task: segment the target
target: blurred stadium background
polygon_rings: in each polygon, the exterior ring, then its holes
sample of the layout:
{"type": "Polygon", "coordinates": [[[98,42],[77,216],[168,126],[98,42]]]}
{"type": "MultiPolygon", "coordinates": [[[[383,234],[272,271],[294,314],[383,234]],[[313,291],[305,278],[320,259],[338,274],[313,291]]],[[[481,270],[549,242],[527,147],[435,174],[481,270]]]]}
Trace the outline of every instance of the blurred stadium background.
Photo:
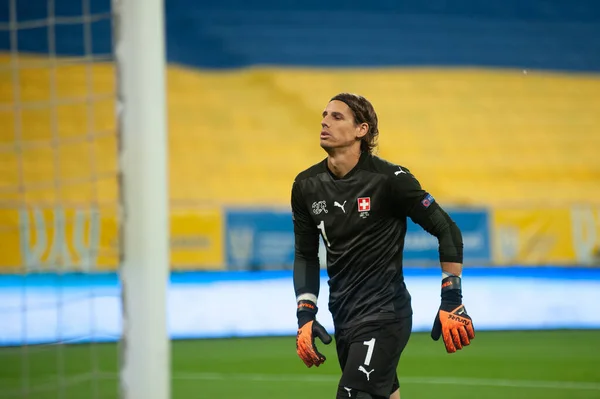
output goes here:
{"type": "MultiPolygon", "coordinates": [[[[318,144],[320,115],[329,98],[341,91],[360,93],[371,100],[380,117],[380,156],[409,168],[457,221],[465,237],[465,301],[480,334],[472,347],[451,358],[426,336],[440,296],[436,241],[411,224],[405,250],[406,277],[415,310],[415,332],[400,366],[403,397],[560,398],[600,398],[600,5],[597,1],[507,0],[500,2],[317,1],[165,0],[166,25],[171,268],[168,309],[169,331],[173,340],[173,398],[279,398],[333,398],[339,375],[333,347],[322,348],[330,360],[319,370],[305,370],[294,351],[295,316],[291,273],[293,238],[289,204],[291,184],[297,173],[325,157],[318,144]]],[[[118,341],[122,325],[118,271],[120,255],[119,229],[118,128],[111,6],[108,0],[1,0],[0,5],[0,347],[0,398],[117,398],[118,341]]],[[[320,316],[329,328],[326,277],[323,273],[320,316]]]]}

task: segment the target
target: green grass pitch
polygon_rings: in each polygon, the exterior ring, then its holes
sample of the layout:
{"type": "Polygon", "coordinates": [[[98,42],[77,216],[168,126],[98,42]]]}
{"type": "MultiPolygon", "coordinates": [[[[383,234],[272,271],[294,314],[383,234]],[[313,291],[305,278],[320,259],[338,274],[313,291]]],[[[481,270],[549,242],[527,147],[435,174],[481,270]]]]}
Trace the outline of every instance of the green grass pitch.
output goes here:
{"type": "MultiPolygon", "coordinates": [[[[446,355],[442,343],[432,341],[427,333],[413,333],[399,365],[402,399],[408,399],[455,399],[475,398],[498,399],[585,399],[600,398],[600,330],[562,330],[558,331],[478,332],[471,346],[455,354],[446,355]]],[[[172,347],[172,399],[203,398],[268,398],[307,399],[334,398],[340,372],[333,345],[317,345],[329,359],[322,367],[307,369],[295,355],[295,337],[270,337],[174,341],[172,347]]],[[[118,399],[118,347],[114,344],[82,344],[65,346],[36,346],[0,349],[0,398],[75,399],[118,399]]]]}

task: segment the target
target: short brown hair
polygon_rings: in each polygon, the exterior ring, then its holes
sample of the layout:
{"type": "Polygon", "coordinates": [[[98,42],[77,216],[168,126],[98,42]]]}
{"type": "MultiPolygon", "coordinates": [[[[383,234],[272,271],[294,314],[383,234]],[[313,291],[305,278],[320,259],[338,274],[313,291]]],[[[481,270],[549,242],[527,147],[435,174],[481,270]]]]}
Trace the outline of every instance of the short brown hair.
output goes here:
{"type": "Polygon", "coordinates": [[[365,97],[356,94],[348,93],[339,93],[329,100],[334,101],[335,100],[344,102],[352,111],[354,116],[355,124],[367,123],[369,127],[366,135],[361,140],[361,151],[366,151],[372,154],[377,145],[377,139],[379,134],[378,127],[378,118],[373,106],[365,97]]]}

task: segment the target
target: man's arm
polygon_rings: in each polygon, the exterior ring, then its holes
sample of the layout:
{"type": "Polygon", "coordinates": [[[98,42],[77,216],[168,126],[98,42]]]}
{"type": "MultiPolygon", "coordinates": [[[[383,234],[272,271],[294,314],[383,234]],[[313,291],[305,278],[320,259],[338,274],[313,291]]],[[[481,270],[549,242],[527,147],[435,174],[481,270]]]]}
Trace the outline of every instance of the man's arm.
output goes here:
{"type": "Polygon", "coordinates": [[[462,289],[461,285],[463,262],[463,244],[461,231],[453,220],[439,205],[431,195],[422,189],[418,181],[409,173],[403,173],[397,179],[392,178],[392,193],[400,206],[399,213],[409,217],[426,231],[438,238],[439,248],[439,257],[442,269],[441,304],[435,319],[431,334],[433,339],[437,341],[442,334],[447,352],[452,353],[470,344],[470,339],[474,339],[474,331],[471,319],[467,314],[462,301],[462,289]]]}
{"type": "Polygon", "coordinates": [[[303,300],[307,300],[312,302],[316,305],[320,287],[320,264],[318,256],[319,244],[319,233],[317,228],[311,218],[308,210],[303,200],[300,185],[296,182],[293,183],[291,202],[295,241],[295,252],[293,270],[295,295],[297,302],[303,300]]]}
{"type": "Polygon", "coordinates": [[[426,231],[438,239],[439,247],[439,259],[441,264],[442,272],[458,276],[462,274],[463,252],[463,244],[461,231],[452,219],[441,207],[430,194],[423,190],[419,182],[406,168],[401,168],[406,172],[390,178],[391,192],[395,214],[400,217],[409,217],[426,231]]]}
{"type": "Polygon", "coordinates": [[[325,356],[319,353],[315,345],[315,337],[319,337],[325,344],[329,344],[332,339],[321,324],[316,321],[317,303],[320,285],[320,264],[318,256],[319,244],[319,232],[311,217],[303,199],[300,185],[294,181],[291,201],[295,240],[295,252],[293,272],[293,277],[297,306],[298,329],[296,343],[297,353],[307,367],[318,366],[326,360],[325,356]]]}

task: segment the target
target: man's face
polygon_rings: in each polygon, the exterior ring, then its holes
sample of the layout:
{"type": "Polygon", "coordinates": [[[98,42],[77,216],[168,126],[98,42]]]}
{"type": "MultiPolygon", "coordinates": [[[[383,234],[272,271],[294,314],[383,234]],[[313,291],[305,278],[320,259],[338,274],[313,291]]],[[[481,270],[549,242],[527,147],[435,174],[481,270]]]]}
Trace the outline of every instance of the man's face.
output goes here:
{"type": "Polygon", "coordinates": [[[368,125],[364,123],[356,125],[352,111],[344,102],[336,100],[329,102],[323,113],[323,117],[321,123],[322,128],[320,136],[320,141],[321,147],[327,151],[334,148],[349,147],[353,145],[359,145],[358,139],[364,136],[368,130],[368,125]]]}

